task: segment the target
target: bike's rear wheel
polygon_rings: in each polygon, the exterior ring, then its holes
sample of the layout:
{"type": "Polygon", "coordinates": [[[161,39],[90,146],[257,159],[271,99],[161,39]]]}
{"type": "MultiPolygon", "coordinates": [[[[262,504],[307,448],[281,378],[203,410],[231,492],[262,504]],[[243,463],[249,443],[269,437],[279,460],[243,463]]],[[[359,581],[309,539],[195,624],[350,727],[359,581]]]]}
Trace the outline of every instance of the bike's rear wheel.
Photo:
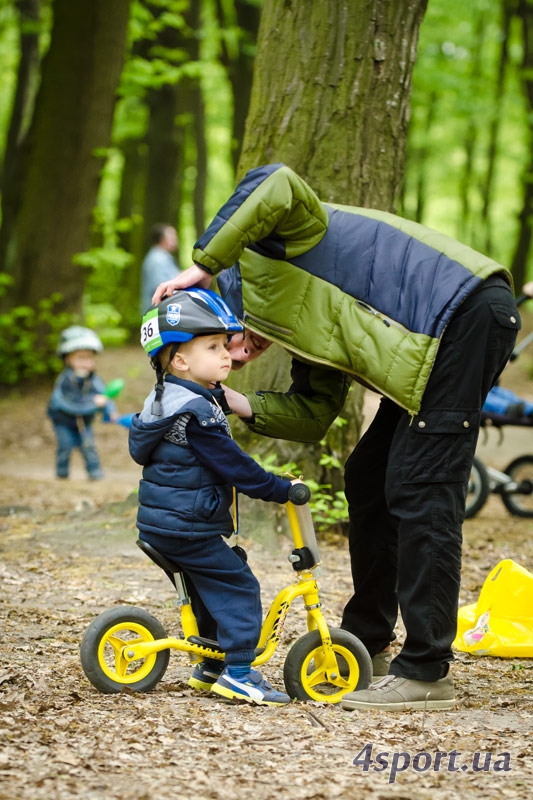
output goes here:
{"type": "Polygon", "coordinates": [[[360,640],[346,631],[339,629],[329,629],[333,650],[337,660],[336,677],[327,677],[324,661],[324,650],[320,633],[316,630],[309,632],[297,640],[288,652],[284,667],[284,681],[287,692],[291,698],[332,703],[338,703],[346,693],[365,688],[370,684],[372,677],[372,664],[369,654],[360,640]]]}
{"type": "Polygon", "coordinates": [[[86,676],[96,688],[105,693],[118,693],[126,687],[135,692],[148,692],[161,680],[167,668],[170,654],[168,649],[149,655],[145,658],[130,662],[124,658],[125,649],[128,645],[167,638],[166,631],[159,621],[143,609],[131,606],[121,606],[105,611],[93,620],[87,629],[82,641],[80,653],[82,667],[86,676]]]}
{"type": "Polygon", "coordinates": [[[485,504],[490,493],[490,483],[487,471],[483,463],[475,456],[473,462],[469,480],[466,502],[466,518],[471,518],[477,514],[485,504]]]}
{"type": "Polygon", "coordinates": [[[518,486],[517,492],[505,492],[505,486],[502,486],[500,492],[503,503],[509,512],[514,515],[525,518],[533,518],[533,455],[524,455],[515,459],[506,467],[504,471],[518,486]]]}

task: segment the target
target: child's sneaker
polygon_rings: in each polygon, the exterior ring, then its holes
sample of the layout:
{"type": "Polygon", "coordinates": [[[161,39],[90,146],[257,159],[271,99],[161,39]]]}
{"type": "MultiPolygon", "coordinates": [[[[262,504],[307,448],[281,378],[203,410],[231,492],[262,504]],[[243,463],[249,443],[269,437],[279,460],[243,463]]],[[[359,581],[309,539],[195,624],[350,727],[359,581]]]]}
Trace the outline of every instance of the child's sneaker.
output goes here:
{"type": "Polygon", "coordinates": [[[230,676],[225,668],[211,689],[214,693],[226,699],[266,705],[284,705],[290,702],[289,696],[281,692],[274,690],[258,671],[252,670],[240,679],[230,676]]]}
{"type": "Polygon", "coordinates": [[[192,674],[188,681],[188,684],[191,688],[202,691],[210,691],[213,685],[218,679],[223,668],[223,662],[220,663],[220,669],[216,672],[216,667],[203,661],[196,665],[192,674]]]}

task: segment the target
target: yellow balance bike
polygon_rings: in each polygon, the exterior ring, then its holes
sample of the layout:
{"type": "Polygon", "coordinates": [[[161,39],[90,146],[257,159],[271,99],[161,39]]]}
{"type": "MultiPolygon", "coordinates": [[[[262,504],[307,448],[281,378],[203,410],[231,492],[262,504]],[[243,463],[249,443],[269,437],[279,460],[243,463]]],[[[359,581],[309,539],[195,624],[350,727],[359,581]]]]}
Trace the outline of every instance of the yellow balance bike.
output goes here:
{"type": "MultiPolygon", "coordinates": [[[[368,687],[372,677],[372,665],[368,652],[359,639],[344,630],[328,627],[322,612],[316,579],[320,576],[320,557],[308,503],[310,492],[306,484],[293,484],[286,507],[294,544],[289,559],[296,573],[295,581],[279,591],[264,621],[253,667],[259,667],[270,660],[277,648],[287,614],[294,600],[301,597],[306,611],[308,632],[299,638],[289,650],[284,663],[284,681],[287,694],[294,699],[338,703],[345,693],[368,687]]],[[[143,609],[131,606],[119,606],[103,612],[92,621],[86,631],[81,644],[81,663],[86,676],[96,688],[105,693],[118,693],[126,687],[131,691],[150,692],[163,677],[168,665],[171,650],[187,653],[193,664],[208,658],[224,661],[224,654],[216,642],[199,636],[198,628],[182,575],[178,568],[147,543],[138,540],[137,544],[170,578],[177,591],[177,603],[181,611],[182,638],[169,637],[160,622],[143,609]]]]}

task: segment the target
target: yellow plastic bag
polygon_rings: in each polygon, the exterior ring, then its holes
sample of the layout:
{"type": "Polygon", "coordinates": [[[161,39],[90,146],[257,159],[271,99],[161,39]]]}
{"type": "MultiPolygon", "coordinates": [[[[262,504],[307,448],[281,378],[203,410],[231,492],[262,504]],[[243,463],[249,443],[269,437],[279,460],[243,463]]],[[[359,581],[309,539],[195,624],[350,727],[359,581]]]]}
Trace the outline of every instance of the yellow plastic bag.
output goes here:
{"type": "Polygon", "coordinates": [[[487,577],[481,590],[477,603],[465,606],[459,609],[457,634],[453,646],[460,651],[481,655],[533,658],[533,575],[511,559],[506,559],[497,564],[487,577]]]}

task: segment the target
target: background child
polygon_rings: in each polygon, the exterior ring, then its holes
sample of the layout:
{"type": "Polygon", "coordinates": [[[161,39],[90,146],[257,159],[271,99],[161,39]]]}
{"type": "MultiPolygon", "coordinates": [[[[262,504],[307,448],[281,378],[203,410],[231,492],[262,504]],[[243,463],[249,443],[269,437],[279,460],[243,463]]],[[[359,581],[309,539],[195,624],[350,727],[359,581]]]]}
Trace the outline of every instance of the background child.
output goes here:
{"type": "Polygon", "coordinates": [[[96,412],[101,411],[107,420],[114,421],[117,417],[114,403],[104,395],[105,385],[95,372],[96,354],[102,350],[103,346],[97,334],[87,328],[79,326],[71,326],[61,333],[57,353],[64,360],[65,368],[57,378],[48,407],[48,415],[52,421],[57,441],[56,474],[58,478],[68,478],[71,452],[75,448],[79,448],[85,463],[89,479],[97,480],[103,477],[99,459],[95,446],[92,425],[96,412]]]}
{"type": "Polygon", "coordinates": [[[291,483],[265,471],[232,440],[225,412],[224,394],[218,383],[226,379],[231,367],[231,360],[226,348],[229,335],[242,331],[242,326],[222,300],[212,292],[200,289],[178,292],[144,315],[140,339],[157,373],[156,389],[147,397],[142,413],[133,418],[130,430],[130,452],[135,461],[143,466],[137,523],[141,539],[148,542],[183,570],[201,636],[218,641],[226,656],[226,662],[204,660],[194,670],[188,684],[195,689],[210,690],[227,699],[274,705],[290,702],[288,695],[274,690],[259,672],[251,669],[261,630],[262,616],[259,584],[248,565],[242,548],[231,548],[226,541],[235,530],[230,510],[233,498],[233,487],[251,497],[282,503],[287,501],[291,483]]]}

